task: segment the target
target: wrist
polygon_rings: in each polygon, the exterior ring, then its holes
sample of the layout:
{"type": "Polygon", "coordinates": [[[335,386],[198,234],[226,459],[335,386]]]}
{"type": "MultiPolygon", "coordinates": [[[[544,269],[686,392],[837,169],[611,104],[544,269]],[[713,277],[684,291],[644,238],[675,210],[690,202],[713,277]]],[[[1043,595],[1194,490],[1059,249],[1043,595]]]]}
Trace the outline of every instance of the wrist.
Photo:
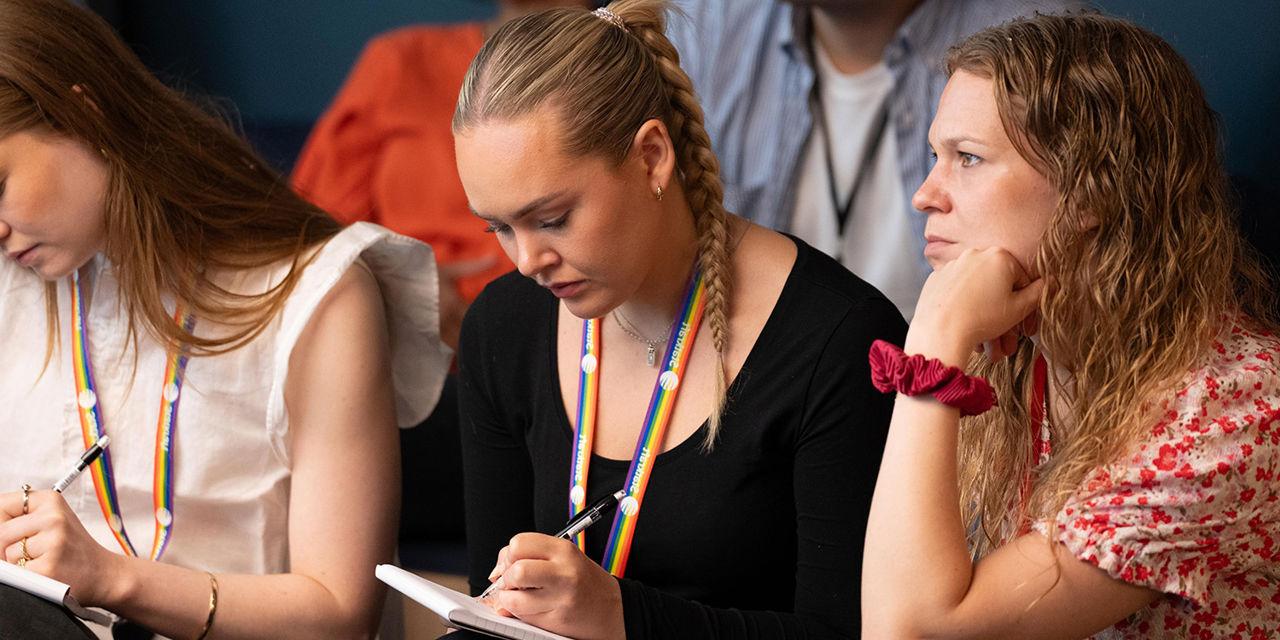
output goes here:
{"type": "Polygon", "coordinates": [[[607,590],[608,631],[604,634],[606,638],[617,639],[626,639],[626,625],[621,580],[611,575],[610,586],[607,590]]]}
{"type": "Polygon", "coordinates": [[[88,605],[116,611],[125,603],[130,602],[136,599],[141,582],[136,572],[138,560],[107,551],[102,566],[107,570],[102,573],[104,580],[97,595],[96,601],[88,605]]]}
{"type": "MultiPolygon", "coordinates": [[[[998,402],[994,391],[988,382],[981,377],[966,375],[962,367],[950,364],[935,356],[917,352],[909,355],[893,344],[877,339],[872,345],[868,355],[871,372],[871,382],[876,389],[885,393],[895,392],[907,396],[930,395],[943,404],[959,409],[961,417],[983,414],[998,402]]],[[[946,353],[945,344],[925,353],[946,353]]],[[[922,345],[917,342],[914,346],[918,348],[922,345]]],[[[958,354],[951,355],[959,359],[958,354]]]]}
{"type": "Polygon", "coordinates": [[[971,343],[945,327],[932,327],[928,325],[913,324],[908,331],[902,350],[909,355],[920,355],[930,359],[936,359],[947,365],[963,369],[967,366],[969,357],[976,343],[971,343]]]}

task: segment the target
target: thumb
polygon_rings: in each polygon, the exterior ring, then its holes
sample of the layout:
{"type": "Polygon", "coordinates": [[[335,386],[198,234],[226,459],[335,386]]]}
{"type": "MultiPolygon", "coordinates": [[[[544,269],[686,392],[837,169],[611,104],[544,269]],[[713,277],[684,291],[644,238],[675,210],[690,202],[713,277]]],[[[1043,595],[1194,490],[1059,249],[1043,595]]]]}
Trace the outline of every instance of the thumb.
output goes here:
{"type": "Polygon", "coordinates": [[[497,261],[495,257],[491,255],[478,258],[465,260],[461,260],[439,265],[438,269],[439,277],[443,280],[454,280],[482,273],[495,265],[497,261]]]}

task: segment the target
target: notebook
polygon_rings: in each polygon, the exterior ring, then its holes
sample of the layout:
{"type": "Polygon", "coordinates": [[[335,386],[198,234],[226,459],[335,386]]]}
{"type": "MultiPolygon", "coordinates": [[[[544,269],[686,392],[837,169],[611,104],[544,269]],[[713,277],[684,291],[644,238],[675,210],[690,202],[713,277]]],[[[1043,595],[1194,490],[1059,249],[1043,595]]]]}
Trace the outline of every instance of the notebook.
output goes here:
{"type": "Polygon", "coordinates": [[[512,640],[572,640],[565,637],[533,626],[514,618],[499,616],[492,609],[469,596],[437,584],[392,565],[383,564],[376,567],[375,574],[378,579],[439,615],[447,626],[479,632],[490,636],[512,640]]]}
{"type": "Polygon", "coordinates": [[[104,625],[111,624],[111,618],[103,612],[82,607],[69,592],[69,586],[55,580],[0,560],[0,582],[62,606],[81,619],[104,625]]]}

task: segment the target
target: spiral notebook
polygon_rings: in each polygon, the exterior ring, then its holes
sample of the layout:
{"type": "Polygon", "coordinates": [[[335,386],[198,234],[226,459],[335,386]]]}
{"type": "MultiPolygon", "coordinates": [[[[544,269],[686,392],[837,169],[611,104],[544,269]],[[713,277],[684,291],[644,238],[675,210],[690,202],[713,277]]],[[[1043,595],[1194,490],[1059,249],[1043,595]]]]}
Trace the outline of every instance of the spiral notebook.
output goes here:
{"type": "Polygon", "coordinates": [[[565,637],[530,625],[517,619],[500,616],[484,605],[467,595],[442,586],[392,565],[383,564],[376,567],[375,574],[378,579],[437,614],[447,626],[474,631],[495,637],[513,640],[572,640],[565,637]]]}
{"type": "Polygon", "coordinates": [[[0,560],[0,582],[66,608],[73,614],[82,619],[104,625],[109,625],[112,621],[108,615],[100,611],[82,607],[70,593],[70,589],[68,585],[20,567],[0,560]]]}

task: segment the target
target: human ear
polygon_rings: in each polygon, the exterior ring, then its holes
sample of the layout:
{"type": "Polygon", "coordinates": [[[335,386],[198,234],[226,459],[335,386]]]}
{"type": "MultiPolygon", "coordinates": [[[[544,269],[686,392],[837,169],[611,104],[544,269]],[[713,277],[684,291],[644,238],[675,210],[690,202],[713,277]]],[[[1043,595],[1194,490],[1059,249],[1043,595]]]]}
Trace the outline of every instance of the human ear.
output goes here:
{"type": "Polygon", "coordinates": [[[636,132],[632,147],[645,169],[650,192],[661,193],[667,190],[677,162],[674,146],[666,127],[659,119],[651,119],[644,122],[636,132]]]}

